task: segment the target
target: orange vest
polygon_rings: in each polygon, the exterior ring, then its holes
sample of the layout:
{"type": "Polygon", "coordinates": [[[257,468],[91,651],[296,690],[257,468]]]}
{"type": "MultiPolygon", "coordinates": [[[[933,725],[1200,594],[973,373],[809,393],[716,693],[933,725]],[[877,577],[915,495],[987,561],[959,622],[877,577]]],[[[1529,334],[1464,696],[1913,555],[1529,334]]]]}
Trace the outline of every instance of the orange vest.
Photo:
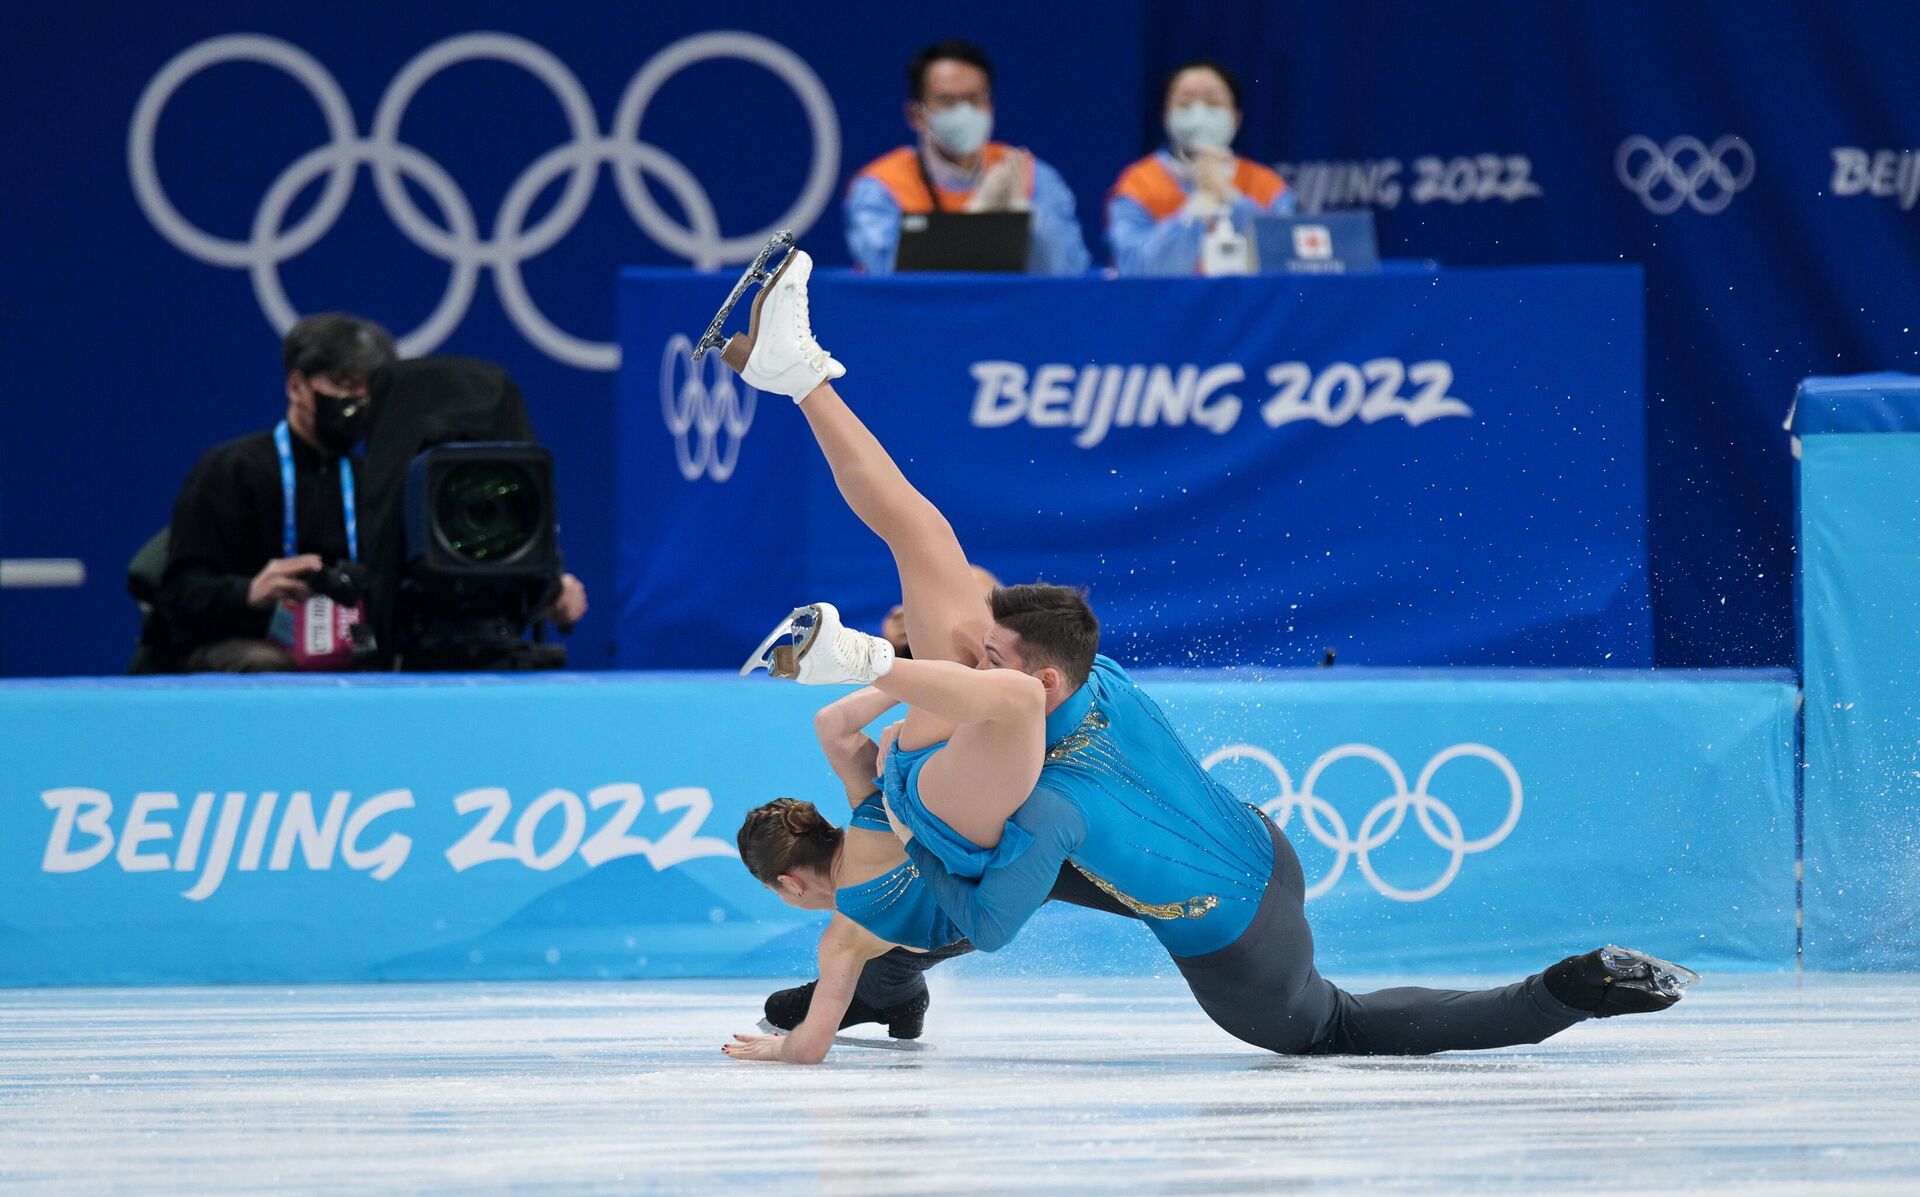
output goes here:
{"type": "MultiPolygon", "coordinates": [[[[1187,194],[1157,154],[1152,154],[1130,165],[1121,173],[1109,196],[1125,196],[1139,202],[1157,222],[1176,212],[1186,203],[1187,194]]],[[[1238,158],[1233,179],[1233,186],[1264,210],[1287,189],[1284,181],[1271,169],[1245,158],[1238,158]]]]}
{"type": "MultiPolygon", "coordinates": [[[[936,206],[919,162],[917,146],[903,146],[880,157],[859,171],[857,176],[875,179],[886,188],[903,213],[914,214],[936,211],[936,206]]],[[[943,187],[939,189],[940,199],[939,210],[964,212],[972,192],[954,191],[943,187]]],[[[998,164],[1010,150],[1004,143],[989,143],[983,150],[982,172],[998,164]]]]}

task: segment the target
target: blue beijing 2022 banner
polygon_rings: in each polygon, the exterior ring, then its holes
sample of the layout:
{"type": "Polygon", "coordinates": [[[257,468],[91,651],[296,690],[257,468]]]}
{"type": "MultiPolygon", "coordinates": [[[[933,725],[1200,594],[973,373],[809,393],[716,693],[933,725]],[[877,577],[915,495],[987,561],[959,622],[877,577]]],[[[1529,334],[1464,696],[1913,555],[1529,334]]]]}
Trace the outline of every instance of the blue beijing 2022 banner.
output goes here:
{"type": "MultiPolygon", "coordinates": [[[[0,768],[0,985],[811,975],[825,915],[787,908],[741,866],[733,839],[747,810],[782,794],[811,800],[838,823],[849,809],[810,732],[821,690],[729,675],[482,677],[454,687],[404,678],[11,683],[0,687],[0,723],[19,734],[0,768]]],[[[1281,682],[1141,679],[1204,767],[1282,826],[1300,853],[1320,961],[1328,970],[1406,973],[1477,970],[1514,977],[1613,937],[1702,967],[1787,968],[1794,945],[1794,690],[1787,681],[1614,674],[1605,678],[1425,675],[1395,682],[1312,673],[1281,682]]],[[[959,966],[1061,973],[1166,971],[1167,961],[1145,929],[1105,914],[1044,911],[1006,951],[959,966]]]]}
{"type": "MultiPolygon", "coordinates": [[[[1007,582],[1049,580],[1089,588],[1107,651],[1129,665],[1307,665],[1329,650],[1345,664],[1642,667],[1652,664],[1646,578],[1639,271],[1621,267],[1391,272],[1369,277],[993,280],[815,274],[809,308],[819,337],[849,368],[838,389],[952,524],[969,556],[1007,582]]],[[[885,545],[850,515],[804,421],[786,398],[752,392],[711,354],[696,366],[687,351],[724,292],[716,281],[638,269],[622,276],[618,460],[620,664],[641,669],[713,666],[741,660],[775,619],[799,603],[831,600],[856,624],[876,628],[901,591],[885,545]]]]}

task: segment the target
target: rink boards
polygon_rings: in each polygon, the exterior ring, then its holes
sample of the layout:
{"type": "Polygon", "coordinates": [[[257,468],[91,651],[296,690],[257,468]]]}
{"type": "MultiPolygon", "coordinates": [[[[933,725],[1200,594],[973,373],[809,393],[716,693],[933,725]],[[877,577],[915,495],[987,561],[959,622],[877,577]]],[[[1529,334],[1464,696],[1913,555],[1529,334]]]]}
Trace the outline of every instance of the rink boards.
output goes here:
{"type": "MultiPolygon", "coordinates": [[[[323,980],[741,976],[809,973],[822,917],[784,907],[744,872],[733,844],[744,811],[777,795],[809,798],[838,820],[847,808],[811,736],[810,713],[835,693],[699,673],[544,677],[233,679],[11,683],[0,687],[0,985],[323,980]]],[[[1378,674],[1339,670],[1274,676],[1141,675],[1198,760],[1284,826],[1303,861],[1322,966],[1337,970],[1513,972],[1603,941],[1625,942],[1704,967],[1790,968],[1795,958],[1795,690],[1786,675],[1737,673],[1572,675],[1479,671],[1378,674]]],[[[1009,949],[968,969],[1120,974],[1166,972],[1167,961],[1145,929],[1111,917],[1066,908],[1044,912],[1009,949]]]]}

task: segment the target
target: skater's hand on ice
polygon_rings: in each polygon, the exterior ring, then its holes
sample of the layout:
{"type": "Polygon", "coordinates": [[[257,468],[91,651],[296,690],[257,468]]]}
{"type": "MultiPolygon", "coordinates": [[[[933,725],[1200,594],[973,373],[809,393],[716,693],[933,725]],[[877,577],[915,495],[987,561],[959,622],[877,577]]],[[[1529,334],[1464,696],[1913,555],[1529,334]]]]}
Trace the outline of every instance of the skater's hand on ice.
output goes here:
{"type": "Polygon", "coordinates": [[[913,836],[912,831],[900,821],[883,795],[882,801],[884,809],[894,834],[900,839],[903,845],[911,843],[913,836]]]}
{"type": "Polygon", "coordinates": [[[781,1049],[786,1037],[777,1035],[753,1036],[735,1033],[734,1038],[735,1042],[722,1045],[723,1053],[734,1059],[772,1061],[781,1060],[781,1049]]]}

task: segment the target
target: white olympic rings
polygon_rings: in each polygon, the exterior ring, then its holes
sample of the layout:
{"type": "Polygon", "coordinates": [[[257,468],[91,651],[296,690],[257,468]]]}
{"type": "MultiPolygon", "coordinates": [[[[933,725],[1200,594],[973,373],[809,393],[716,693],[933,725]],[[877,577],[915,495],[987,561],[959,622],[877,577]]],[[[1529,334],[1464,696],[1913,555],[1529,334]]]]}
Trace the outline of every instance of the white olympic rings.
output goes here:
{"type": "Polygon", "coordinates": [[[1384,897],[1406,902],[1424,901],[1444,891],[1456,878],[1466,855],[1484,852],[1505,840],[1519,823],[1523,803],[1523,785],[1511,762],[1496,749],[1477,743],[1459,743],[1435,755],[1424,767],[1410,791],[1403,771],[1393,758],[1375,746],[1355,743],[1336,747],[1313,761],[1297,791],[1286,769],[1270,752],[1249,744],[1235,744],[1214,751],[1201,762],[1204,770],[1229,761],[1250,760],[1266,768],[1278,785],[1278,793],[1260,806],[1283,829],[1298,806],[1305,826],[1314,839],[1338,855],[1326,875],[1305,891],[1308,899],[1324,895],[1338,881],[1350,860],[1355,860],[1369,884],[1384,897]],[[1460,819],[1450,807],[1429,793],[1429,785],[1442,767],[1460,757],[1474,757],[1491,763],[1503,774],[1509,790],[1509,808],[1503,821],[1490,834],[1474,839],[1465,839],[1460,819]],[[1399,832],[1411,808],[1428,839],[1451,856],[1437,880],[1419,889],[1403,889],[1383,879],[1374,868],[1369,855],[1399,832]],[[1392,786],[1392,792],[1367,812],[1354,836],[1333,804],[1314,789],[1327,767],[1349,758],[1365,759],[1381,766],[1392,786]]]}
{"type": "Polygon", "coordinates": [[[329,71],[303,49],[277,38],[253,34],[224,35],[195,44],[166,63],[142,92],[128,132],[128,168],[138,203],[157,230],[181,251],[216,266],[247,269],[264,315],[282,333],[299,318],[280,281],[279,267],[308,250],[332,228],[349,202],[359,167],[368,166],[385,210],[404,236],[451,267],[447,288],[432,313],[399,343],[407,357],[432,351],[456,329],[470,307],[481,268],[491,269],[503,308],[527,340],[556,360],[582,369],[611,370],[619,364],[618,345],[584,340],[557,327],[539,310],[526,289],[520,267],[567,236],[590,203],[602,164],[611,169],[618,193],[633,220],[655,242],[700,269],[745,261],[779,228],[809,229],[830,200],[839,167],[840,132],[831,97],[815,72],[790,49],[757,34],[726,30],[689,36],[662,49],[629,80],[606,136],[601,134],[592,102],[574,73],[546,48],[511,34],[474,32],[453,36],[426,48],[399,71],[378,104],[369,136],[361,139],[348,97],[329,71]],[[233,62],[254,62],[282,69],[311,93],[327,125],[329,141],[289,164],[263,195],[246,240],[223,238],[202,230],[180,213],[159,181],[155,150],[157,127],[167,104],[184,83],[207,68],[233,62]],[[794,90],[812,131],[813,155],[805,185],[791,207],[763,229],[733,237],[723,235],[709,195],[686,167],[666,151],[637,139],[646,108],[663,85],[689,65],[716,58],[740,59],[764,67],[794,90]],[[568,124],[571,140],[531,162],[509,189],[485,238],[465,193],[437,162],[399,138],[410,101],[428,81],[451,65],[478,60],[500,61],[522,68],[552,91],[568,124]],[[302,190],[325,177],[319,199],[292,229],[283,228],[289,208],[302,190]],[[529,230],[523,226],[541,191],[564,175],[566,182],[551,210],[529,230]],[[672,193],[688,220],[682,226],[658,205],[643,179],[650,173],[672,193]],[[411,180],[439,206],[444,225],[420,210],[404,181],[411,180]]]}
{"type": "Polygon", "coordinates": [[[1671,214],[1684,204],[1705,215],[1714,215],[1728,208],[1735,194],[1747,187],[1756,175],[1757,159],[1751,147],[1739,136],[1725,135],[1708,147],[1698,138],[1685,135],[1673,138],[1663,146],[1642,135],[1632,135],[1620,144],[1615,157],[1616,175],[1650,212],[1660,215],[1671,214]]]}
{"type": "Polygon", "coordinates": [[[733,475],[744,436],[749,430],[757,408],[758,391],[742,382],[736,387],[734,372],[721,361],[721,354],[709,353],[699,365],[692,360],[693,341],[683,334],[674,334],[665,346],[660,369],[660,402],[668,432],[674,437],[677,462],[683,478],[691,483],[707,476],[717,483],[724,483],[733,475]]]}

